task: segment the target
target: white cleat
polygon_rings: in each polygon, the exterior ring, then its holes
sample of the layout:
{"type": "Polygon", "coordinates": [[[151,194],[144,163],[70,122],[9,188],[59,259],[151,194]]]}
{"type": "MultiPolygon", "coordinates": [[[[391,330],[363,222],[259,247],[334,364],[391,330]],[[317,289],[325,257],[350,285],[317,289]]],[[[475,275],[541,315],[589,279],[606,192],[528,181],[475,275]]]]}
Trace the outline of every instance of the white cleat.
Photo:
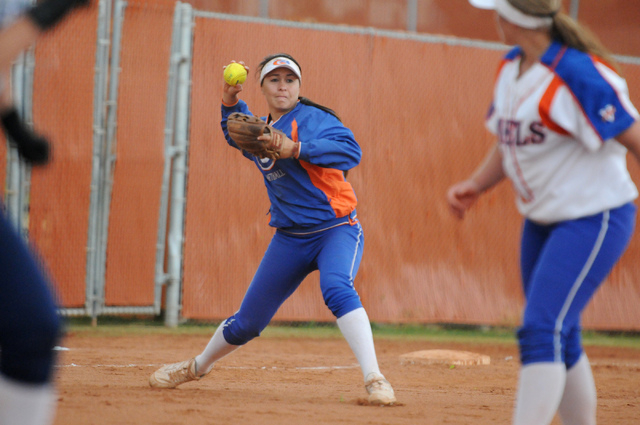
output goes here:
{"type": "Polygon", "coordinates": [[[181,384],[191,381],[201,379],[196,374],[196,366],[195,357],[189,360],[177,363],[166,365],[160,368],[150,375],[149,382],[150,386],[154,388],[174,388],[181,384]]]}
{"type": "Polygon", "coordinates": [[[392,387],[388,381],[382,375],[375,373],[370,373],[367,377],[365,383],[365,388],[369,396],[368,400],[370,404],[375,405],[383,405],[381,406],[391,405],[397,401],[392,387]]]}

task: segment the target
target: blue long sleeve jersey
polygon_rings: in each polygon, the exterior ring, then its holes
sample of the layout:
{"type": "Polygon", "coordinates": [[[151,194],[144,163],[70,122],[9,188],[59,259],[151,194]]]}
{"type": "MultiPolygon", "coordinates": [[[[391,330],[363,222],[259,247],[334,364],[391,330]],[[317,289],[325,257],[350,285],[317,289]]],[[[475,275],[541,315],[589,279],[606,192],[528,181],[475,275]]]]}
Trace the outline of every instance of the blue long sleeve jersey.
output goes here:
{"type": "MultiPolygon", "coordinates": [[[[271,126],[282,131],[292,140],[301,143],[299,159],[292,158],[275,160],[259,158],[245,151],[241,151],[245,157],[253,161],[262,173],[271,204],[270,211],[270,226],[282,229],[296,229],[315,228],[338,218],[349,216],[355,211],[357,200],[355,193],[350,183],[346,181],[344,172],[359,164],[362,152],[351,131],[347,128],[334,116],[318,108],[300,103],[271,126]]],[[[240,100],[234,106],[221,105],[221,126],[228,145],[240,149],[229,136],[227,128],[227,118],[231,113],[240,112],[253,115],[244,101],[240,100]]]]}

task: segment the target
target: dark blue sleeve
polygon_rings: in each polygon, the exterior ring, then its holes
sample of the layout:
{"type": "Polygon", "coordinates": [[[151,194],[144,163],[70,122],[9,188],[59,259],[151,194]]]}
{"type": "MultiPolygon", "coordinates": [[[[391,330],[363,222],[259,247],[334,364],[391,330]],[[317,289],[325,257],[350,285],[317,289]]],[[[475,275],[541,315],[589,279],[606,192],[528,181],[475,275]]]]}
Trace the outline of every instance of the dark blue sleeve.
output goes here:
{"type": "Polygon", "coordinates": [[[314,115],[302,123],[298,133],[301,149],[299,159],[324,168],[333,168],[346,171],[358,165],[361,159],[362,151],[351,130],[346,127],[336,118],[328,113],[322,112],[314,115]]]}

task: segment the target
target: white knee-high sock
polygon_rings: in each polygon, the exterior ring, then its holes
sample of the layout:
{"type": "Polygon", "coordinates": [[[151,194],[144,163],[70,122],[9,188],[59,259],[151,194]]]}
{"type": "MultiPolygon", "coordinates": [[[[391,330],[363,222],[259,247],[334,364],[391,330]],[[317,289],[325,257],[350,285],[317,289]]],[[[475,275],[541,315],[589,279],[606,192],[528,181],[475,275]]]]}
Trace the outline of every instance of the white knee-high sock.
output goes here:
{"type": "Polygon", "coordinates": [[[380,374],[379,368],[375,351],[371,326],[366,312],[364,308],[358,308],[337,319],[338,326],[355,355],[357,360],[360,365],[364,378],[370,373],[374,372],[380,374]]]}
{"type": "Polygon", "coordinates": [[[579,360],[572,368],[567,371],[567,375],[565,388],[559,408],[559,413],[564,425],[596,425],[596,417],[597,397],[595,384],[587,355],[583,353],[579,360]]]}
{"type": "Polygon", "coordinates": [[[520,374],[513,425],[547,425],[551,423],[559,406],[564,390],[566,378],[566,369],[564,363],[552,363],[534,363],[521,367],[520,374]]]}
{"type": "Polygon", "coordinates": [[[0,375],[0,424],[5,425],[47,425],[52,424],[55,416],[56,402],[56,395],[55,390],[52,384],[28,384],[9,379],[0,375]]]}
{"type": "Polygon", "coordinates": [[[204,350],[200,355],[196,356],[197,374],[199,377],[209,373],[215,362],[239,348],[240,346],[227,343],[223,334],[223,329],[226,321],[221,323],[212,337],[204,350]]]}

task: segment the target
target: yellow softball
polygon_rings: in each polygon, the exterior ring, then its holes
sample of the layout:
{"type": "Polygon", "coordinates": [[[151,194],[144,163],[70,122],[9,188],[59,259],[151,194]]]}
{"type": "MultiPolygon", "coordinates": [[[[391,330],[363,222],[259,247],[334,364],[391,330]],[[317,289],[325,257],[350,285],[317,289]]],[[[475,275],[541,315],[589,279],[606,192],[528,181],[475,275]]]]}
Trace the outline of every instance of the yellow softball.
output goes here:
{"type": "Polygon", "coordinates": [[[238,84],[243,84],[245,81],[247,76],[247,72],[244,66],[238,63],[233,62],[226,66],[223,74],[225,82],[231,86],[235,86],[238,84]]]}

